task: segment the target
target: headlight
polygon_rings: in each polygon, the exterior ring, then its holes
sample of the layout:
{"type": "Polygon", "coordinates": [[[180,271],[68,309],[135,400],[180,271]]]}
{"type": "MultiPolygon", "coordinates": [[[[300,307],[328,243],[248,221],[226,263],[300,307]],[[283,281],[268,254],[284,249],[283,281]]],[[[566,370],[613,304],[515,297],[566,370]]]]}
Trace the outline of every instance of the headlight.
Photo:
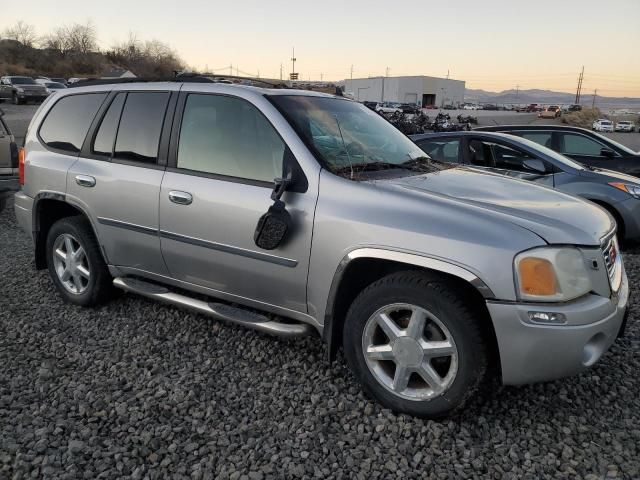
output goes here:
{"type": "Polygon", "coordinates": [[[514,262],[517,287],[519,298],[523,300],[550,302],[568,301],[579,297],[591,291],[592,286],[583,255],[578,249],[569,247],[543,247],[520,253],[516,256],[514,262]]]}
{"type": "Polygon", "coordinates": [[[640,198],[640,185],[627,184],[619,182],[610,182],[609,185],[613,187],[623,191],[631,195],[636,198],[640,198]]]}

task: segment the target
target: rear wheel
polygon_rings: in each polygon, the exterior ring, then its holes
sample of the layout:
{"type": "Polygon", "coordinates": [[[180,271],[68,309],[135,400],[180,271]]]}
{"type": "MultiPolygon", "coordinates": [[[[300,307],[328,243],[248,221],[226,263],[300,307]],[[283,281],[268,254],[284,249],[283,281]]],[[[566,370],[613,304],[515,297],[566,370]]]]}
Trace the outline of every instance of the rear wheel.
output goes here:
{"type": "Polygon", "coordinates": [[[348,364],[367,392],[385,406],[397,412],[424,417],[437,417],[445,415],[463,406],[467,399],[474,395],[485,376],[487,363],[486,347],[477,319],[447,281],[418,272],[400,272],[383,278],[365,289],[353,303],[348,312],[343,335],[343,343],[348,364]]]}
{"type": "Polygon", "coordinates": [[[93,306],[103,302],[110,298],[113,290],[111,278],[90,225],[85,218],[78,216],[61,219],[55,222],[48,233],[46,245],[46,250],[48,269],[53,282],[63,299],[68,302],[83,306],[93,306]]]}

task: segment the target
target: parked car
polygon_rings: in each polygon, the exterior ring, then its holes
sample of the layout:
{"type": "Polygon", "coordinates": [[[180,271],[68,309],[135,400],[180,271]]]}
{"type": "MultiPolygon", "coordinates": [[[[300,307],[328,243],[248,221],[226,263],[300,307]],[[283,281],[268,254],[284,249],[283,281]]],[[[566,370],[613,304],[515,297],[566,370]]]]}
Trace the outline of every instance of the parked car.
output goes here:
{"type": "Polygon", "coordinates": [[[398,106],[398,104],[390,102],[380,102],[382,103],[378,103],[375,110],[380,113],[389,114],[398,113],[402,113],[402,109],[398,106]]]}
{"type": "Polygon", "coordinates": [[[50,81],[51,80],[53,82],[60,83],[66,86],[68,82],[67,81],[65,78],[57,77],[51,77],[50,81]]]}
{"type": "Polygon", "coordinates": [[[582,106],[578,104],[571,104],[573,105],[569,105],[567,109],[569,113],[570,112],[577,112],[582,110],[582,106]]]}
{"type": "Polygon", "coordinates": [[[47,82],[42,85],[44,85],[46,89],[48,94],[54,93],[55,91],[60,90],[66,89],[67,87],[63,84],[56,82],[47,82]]]}
{"type": "Polygon", "coordinates": [[[15,138],[3,118],[4,113],[0,108],[0,213],[6,206],[7,198],[19,189],[18,178],[18,149],[15,142],[15,138]]]}
{"type": "Polygon", "coordinates": [[[592,129],[593,131],[604,132],[613,132],[614,130],[613,122],[609,120],[605,119],[599,119],[595,121],[594,121],[592,125],[592,129]]]}
{"type": "Polygon", "coordinates": [[[415,114],[419,113],[421,109],[418,105],[409,103],[404,103],[399,105],[399,107],[403,113],[408,114],[415,114]]]}
{"type": "Polygon", "coordinates": [[[541,183],[567,193],[580,196],[605,208],[617,222],[619,239],[635,241],[640,239],[640,179],[635,177],[608,170],[588,168],[548,148],[527,139],[501,133],[473,131],[441,134],[424,134],[411,136],[418,146],[432,157],[441,161],[463,165],[508,176],[541,183]]]}
{"type": "Polygon", "coordinates": [[[363,105],[364,105],[368,108],[375,111],[378,104],[377,102],[365,101],[364,100],[363,105]]]}
{"type": "Polygon", "coordinates": [[[28,101],[43,101],[47,96],[47,92],[45,87],[37,83],[33,78],[24,76],[5,76],[0,78],[0,100],[10,99],[15,105],[28,101]]]}
{"type": "Polygon", "coordinates": [[[499,110],[498,106],[494,104],[486,104],[482,105],[482,107],[483,110],[495,111],[499,110]]]}
{"type": "Polygon", "coordinates": [[[555,105],[550,105],[552,106],[549,106],[538,114],[539,119],[540,118],[557,118],[561,116],[561,111],[559,106],[555,105]]]}
{"type": "Polygon", "coordinates": [[[482,131],[495,131],[508,133],[520,136],[545,146],[588,166],[602,168],[640,177],[640,152],[635,152],[627,147],[611,139],[588,130],[576,127],[555,125],[510,125],[508,126],[496,126],[480,127],[475,130],[482,131]]]}
{"type": "Polygon", "coordinates": [[[470,104],[466,103],[468,104],[464,104],[462,108],[465,110],[478,110],[480,109],[479,105],[475,104],[470,104]]]}
{"type": "Polygon", "coordinates": [[[635,130],[635,125],[633,122],[629,121],[617,121],[615,125],[615,131],[618,132],[634,132],[635,130]]]}
{"type": "Polygon", "coordinates": [[[342,346],[350,368],[369,394],[394,411],[429,417],[441,416],[461,407],[493,373],[505,384],[529,383],[572,375],[595,363],[622,332],[628,304],[628,282],[617,244],[614,220],[597,205],[531,182],[449,166],[433,160],[391,124],[356,101],[314,92],[177,81],[95,85],[60,91],[37,111],[27,132],[20,179],[22,190],[15,195],[15,217],[35,243],[35,267],[47,268],[58,294],[67,302],[88,307],[106,301],[114,287],[265,332],[292,337],[318,332],[327,343],[330,357],[342,346]]]}

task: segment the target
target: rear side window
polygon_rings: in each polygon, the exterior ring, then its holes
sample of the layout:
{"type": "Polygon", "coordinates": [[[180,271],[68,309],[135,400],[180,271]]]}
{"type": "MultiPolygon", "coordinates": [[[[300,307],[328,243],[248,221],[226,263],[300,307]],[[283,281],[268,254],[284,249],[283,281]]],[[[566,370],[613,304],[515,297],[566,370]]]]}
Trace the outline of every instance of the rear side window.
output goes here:
{"type": "Polygon", "coordinates": [[[80,152],[84,140],[93,119],[106,96],[106,93],[92,93],[66,96],[60,99],[50,110],[40,128],[39,133],[41,140],[49,147],[75,153],[80,152]]]}
{"type": "Polygon", "coordinates": [[[111,156],[122,109],[126,95],[125,93],[120,93],[115,98],[104,116],[96,135],[92,147],[92,153],[102,155],[111,156]]]}
{"type": "Polygon", "coordinates": [[[169,96],[169,92],[134,92],[128,93],[120,119],[114,153],[114,157],[118,159],[149,163],[155,163],[157,158],[160,137],[169,96]]]}

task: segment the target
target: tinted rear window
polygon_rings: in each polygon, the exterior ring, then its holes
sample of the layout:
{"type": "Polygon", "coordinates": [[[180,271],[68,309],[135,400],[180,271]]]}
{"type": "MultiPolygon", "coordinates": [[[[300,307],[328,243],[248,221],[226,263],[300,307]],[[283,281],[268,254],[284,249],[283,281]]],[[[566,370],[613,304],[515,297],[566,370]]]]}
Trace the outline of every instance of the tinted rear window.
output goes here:
{"type": "Polygon", "coordinates": [[[66,96],[62,98],[51,108],[40,128],[39,134],[43,142],[49,147],[63,150],[74,153],[80,152],[82,145],[91,123],[107,93],[92,93],[66,96]]]}
{"type": "Polygon", "coordinates": [[[149,163],[154,163],[157,157],[159,142],[166,108],[169,97],[169,92],[135,92],[128,94],[124,108],[121,116],[114,153],[114,157],[121,159],[149,163]]]}
{"type": "Polygon", "coordinates": [[[101,123],[94,140],[92,147],[92,152],[98,154],[110,156],[112,153],[117,129],[126,93],[119,93],[115,98],[109,107],[101,123]]]}

